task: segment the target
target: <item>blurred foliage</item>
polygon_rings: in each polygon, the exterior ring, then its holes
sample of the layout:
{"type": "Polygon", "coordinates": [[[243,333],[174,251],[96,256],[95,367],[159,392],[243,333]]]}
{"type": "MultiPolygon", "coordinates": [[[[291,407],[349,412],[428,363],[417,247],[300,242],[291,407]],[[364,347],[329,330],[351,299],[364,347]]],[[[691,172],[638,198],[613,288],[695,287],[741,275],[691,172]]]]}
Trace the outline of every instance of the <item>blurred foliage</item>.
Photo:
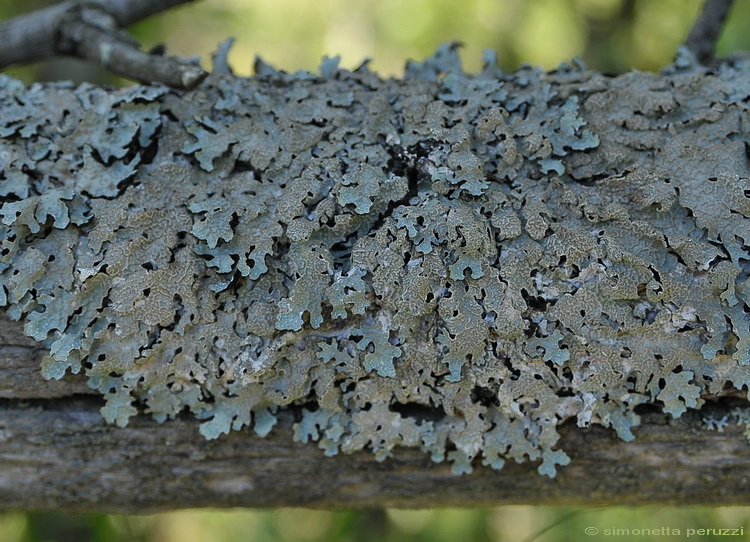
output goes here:
{"type": "MultiPolygon", "coordinates": [[[[467,71],[479,69],[482,48],[496,49],[503,67],[513,69],[523,62],[551,68],[578,55],[594,69],[617,74],[632,68],[654,72],[670,62],[678,45],[683,42],[703,0],[318,0],[206,0],[178,7],[134,26],[131,30],[147,49],[164,42],[172,54],[202,57],[205,67],[210,67],[209,58],[219,42],[231,35],[238,39],[229,59],[239,74],[248,75],[256,53],[277,67],[291,72],[299,69],[316,70],[323,55],[342,55],[342,67],[355,68],[367,57],[372,58],[372,68],[385,75],[400,75],[406,58],[423,59],[445,41],[459,41],[465,44],[463,55],[467,71]]],[[[737,0],[719,44],[719,54],[750,49],[750,1],[737,0]]],[[[83,63],[67,62],[60,68],[48,63],[30,68],[12,68],[10,72],[27,80],[69,78],[102,82],[103,73],[84,69],[83,63]]],[[[0,20],[56,2],[52,0],[3,0],[0,4],[0,20]]]]}
{"type": "MultiPolygon", "coordinates": [[[[702,0],[315,0],[207,0],[177,8],[134,26],[131,30],[147,49],[164,42],[172,55],[201,56],[206,67],[218,43],[231,34],[238,39],[229,60],[238,74],[248,74],[256,53],[280,69],[291,71],[299,69],[316,70],[323,55],[341,54],[343,67],[355,68],[367,57],[374,59],[370,67],[385,75],[399,75],[407,58],[421,59],[433,52],[439,43],[458,40],[465,44],[463,56],[467,71],[479,69],[482,48],[497,49],[502,66],[511,70],[523,62],[550,68],[577,55],[595,70],[617,73],[633,68],[654,72],[669,63],[699,10],[702,0]]],[[[750,533],[750,508],[627,508],[587,509],[513,506],[492,509],[450,509],[407,511],[332,512],[289,509],[269,511],[186,511],[148,516],[69,515],[0,513],[0,541],[5,542],[242,542],[384,541],[415,542],[494,541],[561,542],[573,539],[599,539],[586,533],[584,529],[641,529],[678,528],[684,533],[689,528],[744,528],[745,536],[731,538],[745,541],[750,533]]],[[[99,82],[119,82],[85,62],[67,60],[10,68],[8,72],[28,81],[58,79],[99,82]]],[[[717,48],[720,55],[750,48],[750,1],[737,0],[717,48]]],[[[56,3],[51,0],[1,0],[0,20],[56,3]]],[[[664,536],[606,536],[608,542],[663,540],[664,536]]],[[[727,540],[720,536],[702,536],[700,541],[727,540]]]]}
{"type": "Polygon", "coordinates": [[[572,540],[606,540],[614,542],[640,542],[687,539],[688,529],[742,529],[742,535],[728,537],[718,534],[692,535],[691,539],[706,541],[747,540],[750,533],[750,508],[734,507],[710,509],[691,507],[661,507],[563,508],[520,506],[509,506],[495,509],[447,509],[407,511],[403,510],[330,512],[301,509],[282,509],[271,511],[226,511],[192,510],[148,516],[116,516],[94,515],[68,516],[49,514],[0,514],[0,540],[7,542],[341,542],[565,542],[572,540]],[[656,531],[651,535],[641,533],[647,530],[656,531]]]}

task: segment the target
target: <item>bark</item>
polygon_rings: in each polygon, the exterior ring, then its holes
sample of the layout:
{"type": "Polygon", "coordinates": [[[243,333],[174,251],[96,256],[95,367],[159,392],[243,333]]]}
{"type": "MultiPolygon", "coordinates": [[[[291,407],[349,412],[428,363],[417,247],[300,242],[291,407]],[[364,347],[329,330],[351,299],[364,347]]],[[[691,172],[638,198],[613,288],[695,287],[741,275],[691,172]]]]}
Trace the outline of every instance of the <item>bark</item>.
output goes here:
{"type": "MultiPolygon", "coordinates": [[[[377,462],[369,451],[328,458],[313,444],[292,443],[291,428],[296,412],[286,411],[279,424],[265,439],[246,431],[234,432],[215,441],[206,441],[198,435],[198,422],[185,416],[161,425],[140,414],[124,429],[105,424],[98,411],[103,403],[97,396],[89,396],[83,379],[71,376],[52,384],[39,376],[38,351],[20,332],[18,324],[3,319],[0,354],[0,510],[52,510],[70,512],[148,513],[187,507],[254,507],[299,506],[324,509],[397,507],[484,506],[507,504],[587,505],[624,504],[684,504],[725,505],[750,503],[750,449],[739,426],[728,426],[723,432],[707,431],[700,413],[694,411],[676,421],[654,409],[645,413],[634,442],[625,444],[610,430],[599,427],[580,429],[571,424],[561,428],[561,446],[568,450],[573,462],[553,479],[537,475],[535,463],[508,463],[500,472],[479,466],[472,475],[456,476],[446,464],[434,464],[420,451],[402,449],[385,462],[377,462]]],[[[721,404],[712,404],[712,416],[722,412],[721,404]]]]}
{"type": "Polygon", "coordinates": [[[714,57],[715,47],[727,16],[733,3],[733,0],[706,0],[701,13],[693,25],[685,42],[685,46],[690,50],[701,63],[706,64],[710,62],[714,57]]]}
{"type": "Polygon", "coordinates": [[[162,11],[193,0],[96,0],[84,2],[79,0],[67,0],[56,5],[8,20],[0,22],[0,68],[17,63],[27,63],[58,55],[70,55],[94,61],[106,70],[140,81],[159,82],[178,88],[192,88],[206,77],[207,73],[198,66],[181,62],[177,59],[147,54],[139,50],[137,42],[122,29],[162,11]]]}
{"type": "Polygon", "coordinates": [[[8,119],[2,124],[7,160],[0,276],[3,300],[53,350],[71,355],[45,358],[46,348],[24,336],[20,322],[0,320],[0,508],[70,511],[143,512],[201,506],[419,507],[452,505],[661,503],[742,504],[750,503],[750,450],[741,425],[722,423],[747,407],[743,389],[749,381],[747,227],[748,219],[747,66],[730,66],[715,75],[683,58],[666,75],[630,74],[611,79],[570,65],[548,75],[531,69],[507,76],[489,64],[481,77],[467,78],[456,67],[455,47],[445,47],[423,64],[412,64],[404,81],[383,81],[364,69],[348,74],[327,60],[321,77],[289,76],[260,65],[261,76],[248,81],[219,74],[192,93],[145,87],[123,91],[57,86],[25,88],[4,78],[8,119]],[[329,410],[339,427],[314,422],[338,454],[327,458],[315,444],[292,441],[293,425],[312,413],[329,410]],[[458,475],[423,451],[399,446],[429,441],[428,428],[444,429],[444,450],[468,475],[458,475]],[[559,449],[571,458],[553,480],[537,474],[538,462],[513,463],[514,445],[562,464],[559,449]],[[529,429],[509,444],[491,432],[501,424],[529,429]],[[424,264],[423,283],[438,276],[434,290],[406,289],[424,264]],[[492,450],[509,458],[501,471],[481,466],[492,450]],[[49,376],[84,371],[98,389],[91,391],[81,374],[44,381],[39,367],[49,376]],[[278,405],[277,423],[264,439],[259,434],[278,405]],[[425,257],[404,262],[420,242],[425,257]],[[368,448],[395,455],[379,463],[368,448]],[[479,434],[482,450],[464,451],[479,434]],[[321,363],[321,347],[336,360],[321,363]],[[146,411],[171,419],[157,424],[146,411]],[[431,412],[416,424],[413,413],[431,412]],[[404,432],[383,435],[393,425],[404,432]]]}

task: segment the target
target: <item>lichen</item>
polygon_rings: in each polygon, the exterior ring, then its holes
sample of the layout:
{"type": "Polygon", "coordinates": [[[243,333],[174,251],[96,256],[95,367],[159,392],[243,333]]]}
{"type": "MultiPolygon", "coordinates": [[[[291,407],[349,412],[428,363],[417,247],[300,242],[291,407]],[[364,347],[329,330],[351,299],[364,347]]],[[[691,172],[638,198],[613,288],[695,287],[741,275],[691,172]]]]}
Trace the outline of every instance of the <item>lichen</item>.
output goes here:
{"type": "Polygon", "coordinates": [[[491,52],[478,76],[462,72],[455,45],[446,45],[424,62],[409,62],[404,80],[382,80],[364,66],[352,72],[340,69],[337,58],[324,60],[320,74],[286,74],[258,61],[259,76],[244,78],[218,72],[193,92],[151,87],[112,90],[56,84],[28,86],[0,75],[0,305],[50,351],[41,368],[48,379],[82,371],[105,398],[104,419],[121,426],[140,410],[163,422],[187,410],[203,421],[199,430],[208,439],[251,425],[260,436],[272,431],[279,408],[298,408],[294,439],[318,442],[327,455],[369,448],[382,461],[398,446],[418,447],[463,474],[480,464],[500,469],[507,459],[541,461],[538,472],[550,476],[570,459],[558,446],[558,426],[566,420],[612,427],[623,440],[633,440],[640,404],[656,403],[675,418],[726,386],[750,386],[750,193],[747,66],[725,65],[713,74],[683,57],[662,75],[633,73],[611,78],[572,63],[548,73],[527,66],[510,75],[496,68],[491,52]]]}

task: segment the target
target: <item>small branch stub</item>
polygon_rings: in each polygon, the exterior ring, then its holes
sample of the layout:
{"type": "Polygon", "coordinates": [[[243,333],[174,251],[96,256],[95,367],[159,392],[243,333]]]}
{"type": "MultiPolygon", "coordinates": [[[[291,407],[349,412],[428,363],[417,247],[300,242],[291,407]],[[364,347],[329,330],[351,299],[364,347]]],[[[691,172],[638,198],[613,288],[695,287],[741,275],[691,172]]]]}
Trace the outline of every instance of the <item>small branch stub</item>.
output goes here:
{"type": "Polygon", "coordinates": [[[706,65],[714,58],[715,46],[720,34],[725,20],[732,5],[733,0],[706,0],[701,13],[696,20],[685,42],[685,46],[692,52],[695,57],[701,64],[706,65]]]}
{"type": "Polygon", "coordinates": [[[99,8],[84,7],[71,11],[60,28],[59,47],[60,52],[88,59],[96,62],[105,69],[132,79],[150,83],[159,82],[177,88],[191,89],[200,83],[208,74],[198,66],[181,62],[173,58],[147,54],[139,49],[136,42],[128,35],[118,29],[116,21],[111,15],[99,8]]]}

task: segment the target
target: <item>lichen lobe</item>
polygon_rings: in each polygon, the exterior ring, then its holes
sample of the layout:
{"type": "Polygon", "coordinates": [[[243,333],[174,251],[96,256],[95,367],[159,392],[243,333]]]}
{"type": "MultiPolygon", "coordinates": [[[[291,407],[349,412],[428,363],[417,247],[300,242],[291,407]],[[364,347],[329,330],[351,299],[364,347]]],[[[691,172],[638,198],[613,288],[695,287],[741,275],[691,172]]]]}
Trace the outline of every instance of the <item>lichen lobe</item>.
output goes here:
{"type": "Polygon", "coordinates": [[[623,440],[633,440],[637,405],[656,402],[675,418],[729,384],[739,389],[750,383],[749,283],[750,181],[747,158],[747,65],[724,66],[715,75],[684,61],[660,75],[628,74],[613,79],[567,64],[547,74],[529,67],[506,75],[490,64],[478,76],[462,73],[455,48],[448,44],[423,63],[410,63],[404,80],[383,80],[363,68],[349,73],[327,58],[319,75],[278,73],[265,64],[257,77],[212,76],[200,89],[180,94],[144,86],[114,91],[60,84],[28,87],[4,75],[0,79],[0,305],[50,351],[41,368],[48,379],[82,371],[107,400],[101,415],[121,427],[142,408],[160,422],[187,410],[204,421],[200,431],[207,439],[251,425],[260,436],[272,430],[278,409],[297,404],[303,414],[293,438],[317,441],[328,455],[368,448],[383,460],[398,446],[419,447],[460,474],[478,463],[500,469],[507,459],[540,461],[539,472],[550,476],[570,459],[557,445],[557,425],[568,419],[612,427],[623,440]]]}

